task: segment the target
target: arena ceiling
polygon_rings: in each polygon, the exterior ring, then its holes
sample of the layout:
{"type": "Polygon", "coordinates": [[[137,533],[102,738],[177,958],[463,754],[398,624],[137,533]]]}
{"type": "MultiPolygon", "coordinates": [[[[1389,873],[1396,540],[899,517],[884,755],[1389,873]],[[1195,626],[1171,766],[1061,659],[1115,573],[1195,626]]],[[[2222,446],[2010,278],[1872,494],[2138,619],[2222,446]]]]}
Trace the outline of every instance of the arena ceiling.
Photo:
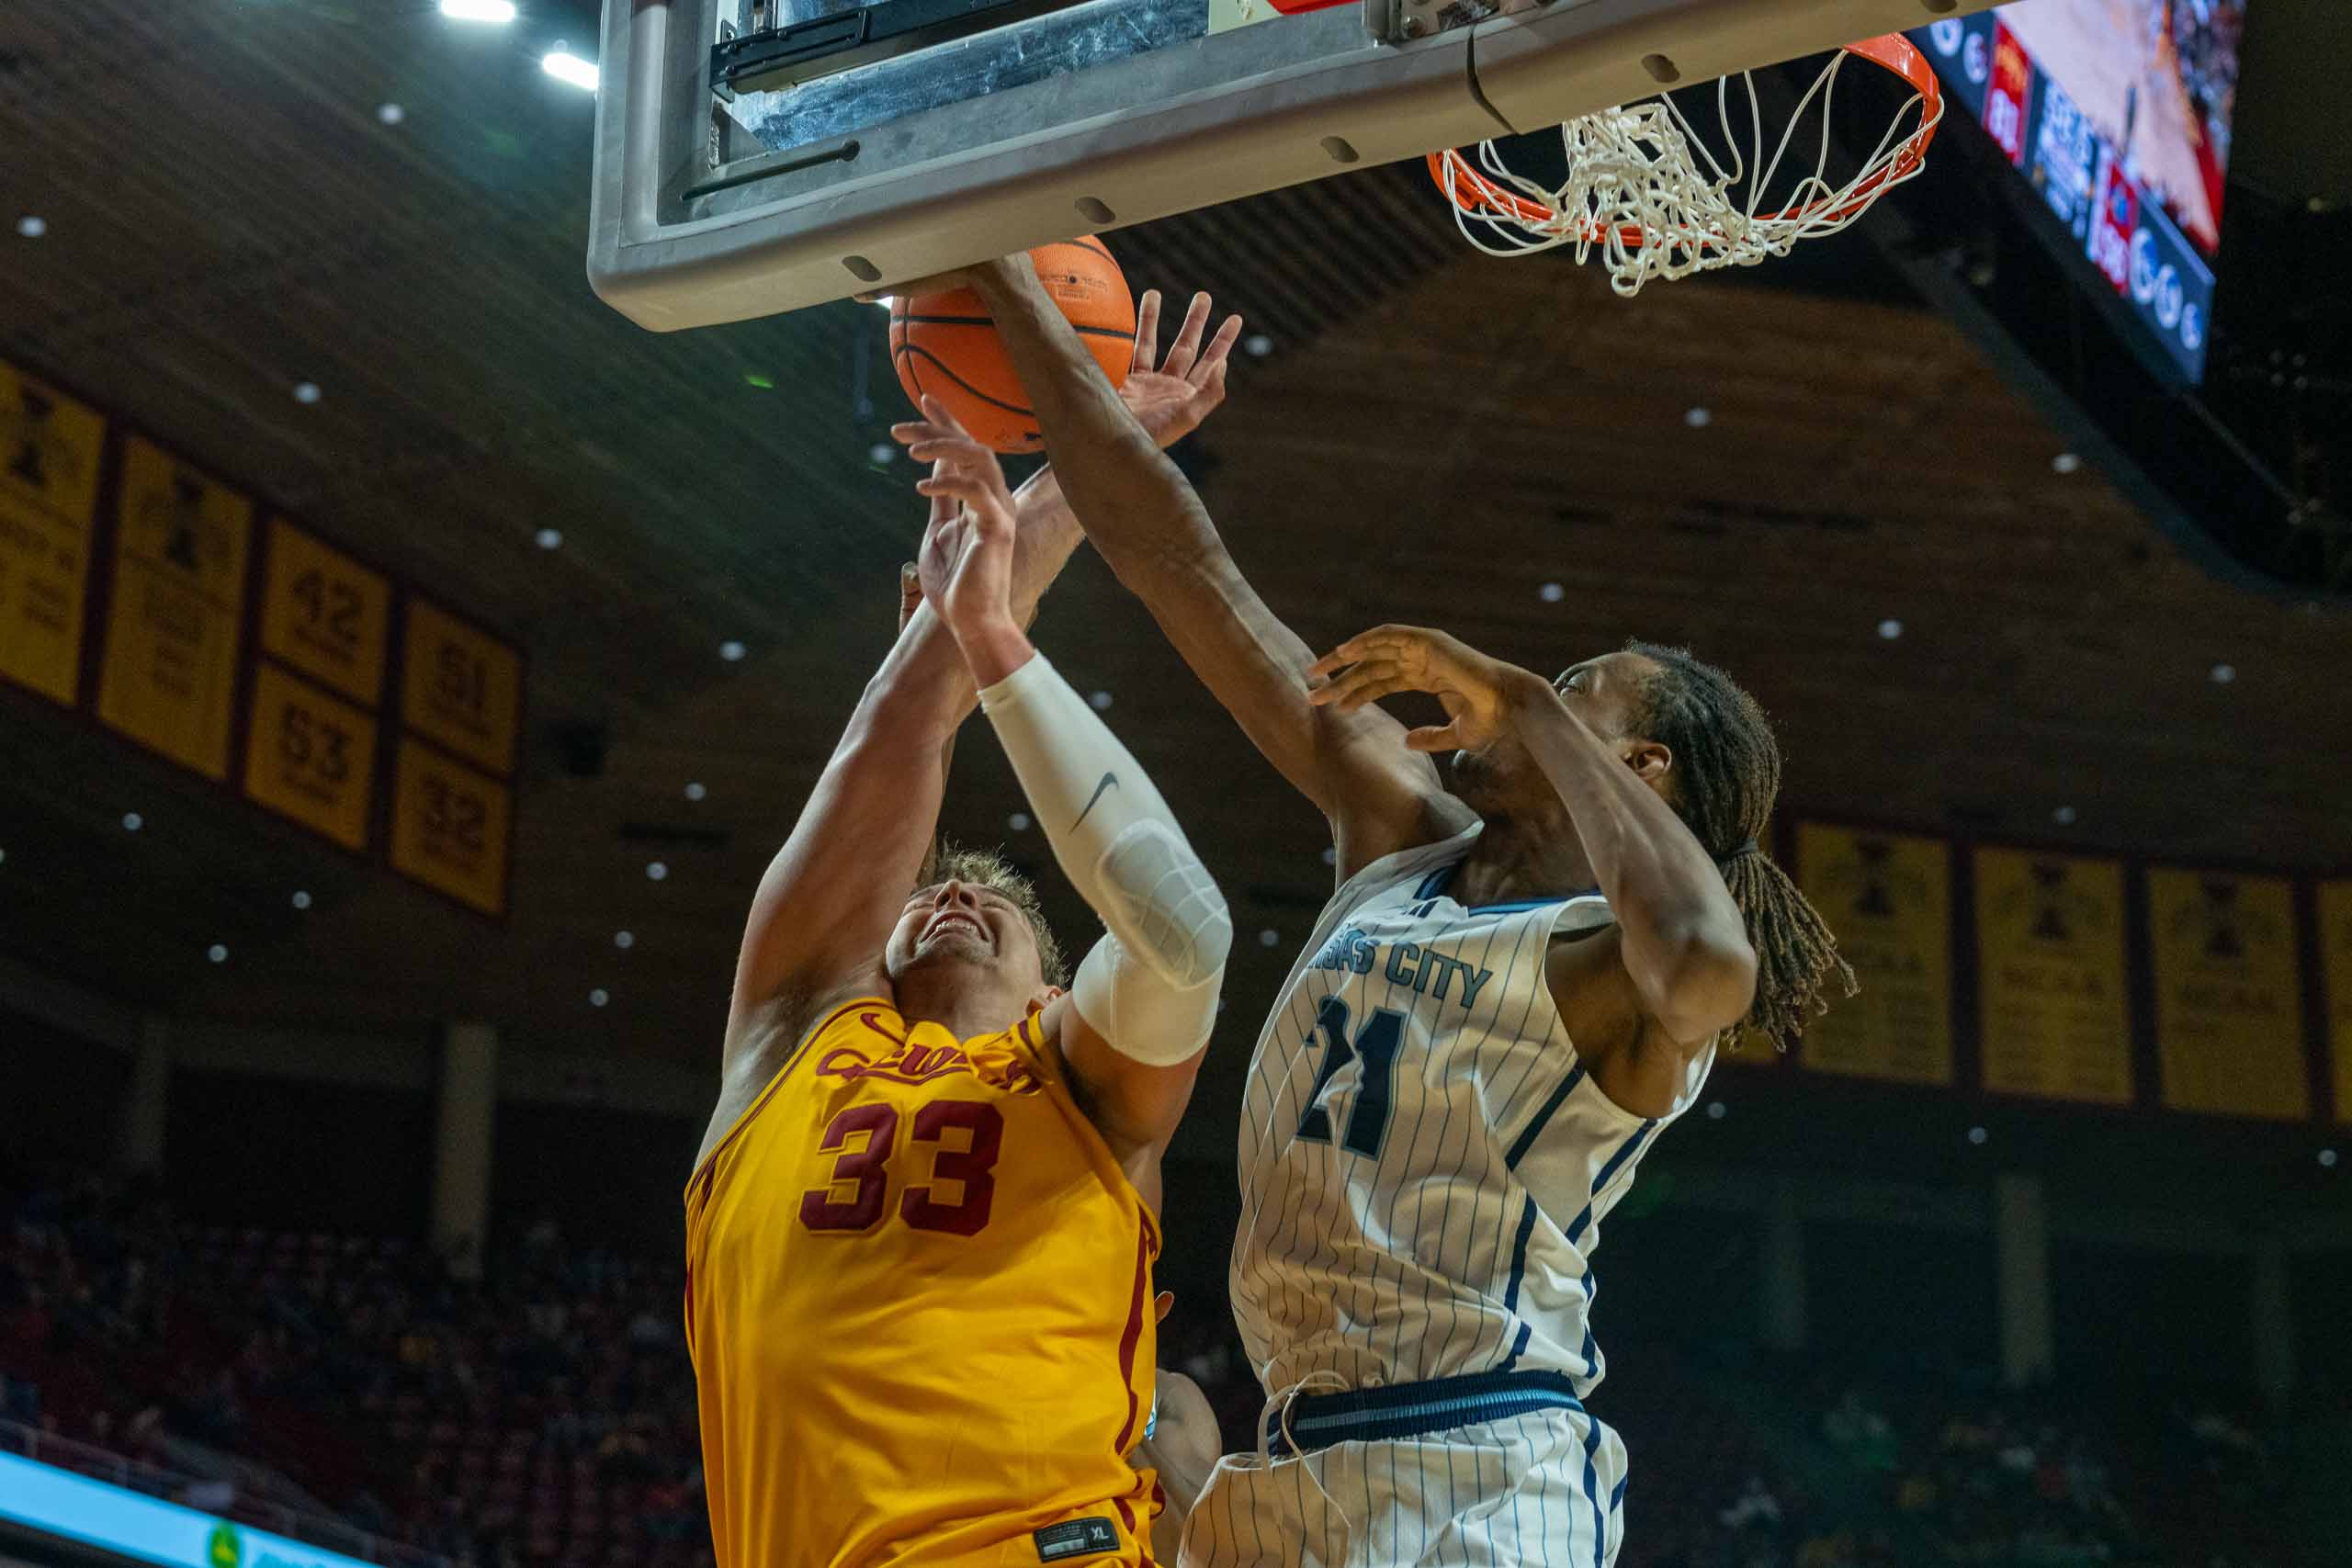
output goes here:
{"type": "MultiPolygon", "coordinates": [[[[0,689],[0,952],[112,995],[199,1015],[346,1032],[479,1016],[547,1048],[710,1061],[744,902],[891,632],[895,573],[919,526],[908,468],[871,456],[896,408],[876,311],[849,304],[684,336],[646,335],[595,301],[583,280],[590,100],[541,74],[520,39],[456,36],[425,4],[91,0],[0,12],[0,209],[45,220],[38,240],[0,231],[0,355],[52,378],[525,646],[529,672],[511,917],[492,923],[330,849],[20,691],[0,689]]],[[[1780,719],[1795,812],[2200,863],[2352,866],[2342,762],[2352,754],[2352,621],[2212,580],[2145,520],[1944,321],[1904,302],[1860,240],[1774,277],[1658,288],[1630,304],[1558,258],[1509,265],[1469,255],[1412,168],[1372,171],[1114,235],[1137,286],[1210,288],[1267,341],[1186,461],[1264,594],[1317,645],[1384,618],[1429,622],[1546,668],[1635,636],[1688,643],[1742,675],[1780,719]]],[[[1229,890],[1245,936],[1232,991],[1250,1026],[1329,887],[1317,819],[1256,759],[1097,561],[1082,557],[1047,607],[1038,635],[1153,771],[1229,890]]],[[[962,748],[948,828],[1045,865],[1008,771],[977,731],[962,748]]],[[[538,8],[526,27],[592,36],[586,8],[538,8]]]]}

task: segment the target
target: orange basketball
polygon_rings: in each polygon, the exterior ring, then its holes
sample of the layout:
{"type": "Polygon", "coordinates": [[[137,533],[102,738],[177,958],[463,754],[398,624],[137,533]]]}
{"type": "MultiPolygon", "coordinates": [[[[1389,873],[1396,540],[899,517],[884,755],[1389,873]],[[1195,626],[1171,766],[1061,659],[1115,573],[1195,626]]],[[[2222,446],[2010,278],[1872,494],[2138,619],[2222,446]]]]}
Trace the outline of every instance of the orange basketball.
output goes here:
{"type": "MultiPolygon", "coordinates": [[[[892,303],[890,343],[893,364],[910,400],[918,403],[924,393],[938,398],[974,437],[1001,454],[1040,451],[1044,442],[1024,390],[1006,356],[992,319],[974,291],[960,289],[933,295],[897,298],[892,303]]],[[[1133,359],[1135,308],[1129,287],[1115,261],[1098,239],[1088,236],[1039,247],[1030,253],[1046,291],[1059,306],[1115,388],[1124,383],[1133,359]]]]}

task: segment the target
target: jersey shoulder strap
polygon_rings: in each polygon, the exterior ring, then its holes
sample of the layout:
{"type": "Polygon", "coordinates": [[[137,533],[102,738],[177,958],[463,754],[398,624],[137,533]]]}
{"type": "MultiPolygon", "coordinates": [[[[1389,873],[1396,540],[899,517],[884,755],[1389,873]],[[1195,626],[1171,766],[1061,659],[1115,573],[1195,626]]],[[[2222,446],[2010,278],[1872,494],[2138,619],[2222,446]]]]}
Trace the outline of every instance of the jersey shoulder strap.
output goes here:
{"type": "Polygon", "coordinates": [[[1367,864],[1340,885],[1318,919],[1317,932],[1325,931],[1338,920],[1385,895],[1401,887],[1409,891],[1419,887],[1436,872],[1463,859],[1483,829],[1484,822],[1475,822],[1462,831],[1442,840],[1393,852],[1367,864]]]}

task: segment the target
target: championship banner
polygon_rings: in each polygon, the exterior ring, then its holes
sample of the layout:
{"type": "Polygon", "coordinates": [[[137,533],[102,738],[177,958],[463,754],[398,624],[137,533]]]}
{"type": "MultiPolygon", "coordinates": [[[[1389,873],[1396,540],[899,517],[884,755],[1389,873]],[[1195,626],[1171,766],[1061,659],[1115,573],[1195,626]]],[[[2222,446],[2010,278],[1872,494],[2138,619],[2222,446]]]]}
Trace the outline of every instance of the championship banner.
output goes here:
{"type": "Polygon", "coordinates": [[[424,601],[412,597],[408,605],[403,659],[401,716],[407,728],[475,764],[502,775],[512,772],[521,698],[521,660],[516,649],[424,601]]]}
{"type": "Polygon", "coordinates": [[[376,765],[378,722],[374,716],[312,685],[266,660],[255,668],[243,789],[250,799],[356,852],[367,848],[376,765]]]}
{"type": "Polygon", "coordinates": [[[226,779],[252,509],[248,497],[168,457],[141,438],[124,441],[119,501],[116,558],[99,681],[97,714],[106,725],[217,781],[226,779]]]}
{"type": "Polygon", "coordinates": [[[2352,880],[2324,884],[2318,888],[2319,938],[2332,1069],[2335,1117],[2338,1122],[2352,1123],[2352,880]]]}
{"type": "Polygon", "coordinates": [[[390,633],[391,592],[389,580],[282,518],[271,523],[260,620],[262,649],[295,671],[371,708],[379,703],[390,633]]]}
{"type": "Polygon", "coordinates": [[[1950,849],[1939,840],[1806,824],[1798,829],[1799,883],[1837,937],[1841,953],[1856,971],[1861,992],[1853,998],[1828,997],[1829,1013],[1809,1020],[1800,1049],[1802,1066],[1814,1070],[1917,1084],[1948,1085],[1954,1079],[1951,1010],[1950,849]]]}
{"type": "Polygon", "coordinates": [[[2291,888],[2286,879],[2153,867],[2147,871],[2150,937],[2156,999],[2156,1028],[2165,1107],[2181,1111],[2298,1120],[2310,1113],[2291,888]]]}
{"type": "Polygon", "coordinates": [[[0,363],[0,674],[69,707],[78,701],[84,618],[105,424],[98,412],[0,363]]]}
{"type": "Polygon", "coordinates": [[[1979,955],[1983,1085],[1993,1091],[2112,1105],[2130,1104],[2133,1089],[2125,952],[2124,875],[2118,862],[1984,847],[1973,853],[1975,930],[1979,955]]]}
{"type": "Polygon", "coordinates": [[[503,914],[512,802],[507,787],[412,739],[402,739],[398,752],[390,850],[392,868],[486,914],[503,914]]]}

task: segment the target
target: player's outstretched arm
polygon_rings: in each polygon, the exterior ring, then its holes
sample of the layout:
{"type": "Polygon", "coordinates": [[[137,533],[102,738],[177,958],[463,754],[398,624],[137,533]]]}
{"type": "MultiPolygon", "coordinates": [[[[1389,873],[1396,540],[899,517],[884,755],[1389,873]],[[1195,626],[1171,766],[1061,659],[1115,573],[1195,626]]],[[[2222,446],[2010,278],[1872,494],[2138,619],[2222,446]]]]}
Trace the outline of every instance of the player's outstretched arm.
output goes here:
{"type": "MultiPolygon", "coordinates": [[[[1023,633],[1007,603],[1012,503],[994,454],[956,432],[929,444],[937,469],[922,489],[962,503],[957,515],[935,521],[926,536],[922,563],[924,597],[938,605],[980,688],[981,703],[1067,876],[1108,928],[1080,965],[1070,994],[1050,1003],[1041,1024],[1061,1051],[1090,1116],[1149,1199],[1156,1201],[1157,1159],[1181,1119],[1214,1022],[1232,929],[1225,902],[1151,782],[1124,746],[1023,633]]],[[[944,409],[927,399],[925,412],[945,433],[955,430],[944,409]]]]}
{"type": "MultiPolygon", "coordinates": [[[[1028,390],[1062,488],[1095,546],[1264,755],[1328,816],[1340,848],[1341,876],[1382,855],[1460,830],[1472,818],[1442,786],[1429,760],[1405,751],[1397,721],[1376,708],[1341,716],[1307,704],[1305,674],[1312,651],[1267,606],[1238,571],[1193,489],[1137,423],[1039,284],[1025,256],[978,268],[971,280],[994,316],[1011,360],[1028,390]]],[[[1152,372],[1148,358],[1157,352],[1157,309],[1147,296],[1150,331],[1138,330],[1137,349],[1148,372],[1182,377],[1211,397],[1221,397],[1227,355],[1240,324],[1231,320],[1204,346],[1209,304],[1197,297],[1166,363],[1152,372]]]]}
{"type": "Polygon", "coordinates": [[[1563,801],[1616,920],[1615,948],[1643,1012],[1688,1052],[1745,1018],[1754,998],[1758,965],[1741,915],[1717,866],[1659,792],[1643,781],[1669,763],[1661,748],[1627,757],[1598,737],[1551,683],[1533,672],[1487,657],[1441,630],[1385,625],[1343,643],[1314,666],[1316,704],[1341,709],[1366,706],[1392,692],[1420,691],[1438,696],[1449,722],[1410,731],[1406,742],[1419,751],[1481,747],[1506,731],[1517,735],[1563,801]]]}
{"type": "MultiPolygon", "coordinates": [[[[769,866],[752,903],[738,965],[722,1064],[721,1122],[736,1089],[765,1081],[761,1045],[782,1035],[786,1044],[827,1006],[883,986],[882,954],[890,929],[933,844],[955,731],[977,704],[977,690],[954,639],[916,583],[901,576],[899,638],[866,688],[789,838],[769,866]]],[[[1009,592],[1015,616],[1024,623],[1082,536],[1057,486],[1034,479],[1018,498],[1009,592]]],[[[933,501],[934,513],[953,509],[944,497],[933,501]]]]}

